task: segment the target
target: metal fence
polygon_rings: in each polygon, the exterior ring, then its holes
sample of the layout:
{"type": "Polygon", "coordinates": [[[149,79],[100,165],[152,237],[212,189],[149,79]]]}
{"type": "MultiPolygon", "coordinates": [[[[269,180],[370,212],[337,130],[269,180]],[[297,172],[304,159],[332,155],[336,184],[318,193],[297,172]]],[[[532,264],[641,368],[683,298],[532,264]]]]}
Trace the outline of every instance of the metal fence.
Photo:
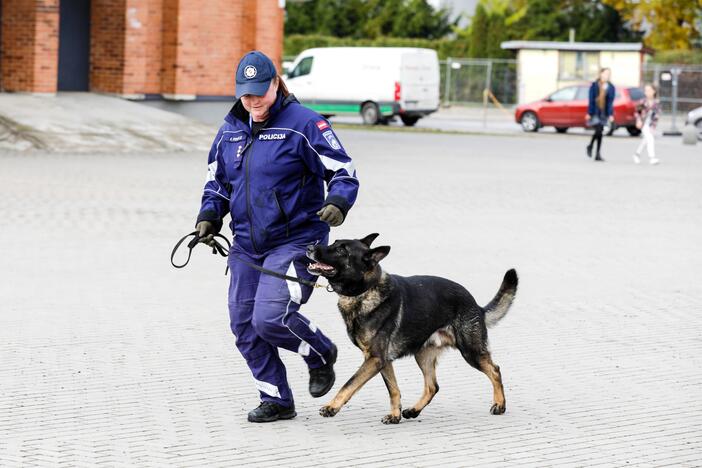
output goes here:
{"type": "Polygon", "coordinates": [[[643,68],[643,83],[654,83],[658,89],[659,98],[664,112],[686,112],[694,108],[702,106],[702,65],[658,64],[645,64],[643,68]]]}
{"type": "MultiPolygon", "coordinates": [[[[517,104],[518,77],[516,60],[506,59],[484,59],[448,58],[440,61],[440,97],[442,105],[461,104],[473,104],[513,106],[517,104]]],[[[643,66],[642,77],[643,83],[654,83],[657,87],[664,112],[685,112],[702,105],[702,65],[654,64],[648,63],[643,66]]],[[[291,62],[295,57],[285,57],[284,60],[291,62]]]]}
{"type": "Polygon", "coordinates": [[[506,105],[517,104],[517,61],[505,59],[478,59],[450,58],[440,62],[441,87],[440,89],[442,105],[457,104],[484,103],[489,101],[506,105]]]}

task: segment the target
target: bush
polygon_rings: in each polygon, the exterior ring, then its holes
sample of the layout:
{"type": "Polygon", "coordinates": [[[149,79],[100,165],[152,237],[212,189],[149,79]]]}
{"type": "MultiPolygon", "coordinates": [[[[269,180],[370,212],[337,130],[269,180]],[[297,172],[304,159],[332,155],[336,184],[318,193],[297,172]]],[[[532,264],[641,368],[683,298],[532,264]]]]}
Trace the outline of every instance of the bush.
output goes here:
{"type": "Polygon", "coordinates": [[[702,65],[702,50],[698,49],[694,49],[692,50],[670,50],[656,51],[651,60],[651,63],[663,63],[667,64],[672,63],[679,64],[698,65],[702,65]]]}

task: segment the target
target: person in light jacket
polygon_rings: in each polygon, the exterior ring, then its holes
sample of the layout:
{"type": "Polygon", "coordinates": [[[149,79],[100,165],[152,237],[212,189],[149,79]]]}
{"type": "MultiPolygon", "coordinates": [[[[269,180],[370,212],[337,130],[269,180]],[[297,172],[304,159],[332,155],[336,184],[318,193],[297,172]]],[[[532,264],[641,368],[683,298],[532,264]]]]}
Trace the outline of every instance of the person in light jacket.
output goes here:
{"type": "Polygon", "coordinates": [[[648,154],[650,164],[654,165],[660,162],[655,153],[655,140],[654,136],[656,127],[661,114],[660,106],[657,97],[657,91],[653,84],[647,84],[644,90],[645,100],[637,109],[637,128],[640,128],[642,132],[642,140],[633,156],[634,162],[637,164],[641,163],[640,156],[645,147],[648,154]]]}

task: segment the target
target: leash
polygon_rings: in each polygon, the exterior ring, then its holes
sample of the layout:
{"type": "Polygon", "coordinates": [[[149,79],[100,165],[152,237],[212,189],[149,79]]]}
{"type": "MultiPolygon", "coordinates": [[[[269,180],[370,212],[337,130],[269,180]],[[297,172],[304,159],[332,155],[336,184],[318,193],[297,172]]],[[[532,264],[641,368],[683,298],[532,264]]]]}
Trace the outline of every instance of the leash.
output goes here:
{"type": "MultiPolygon", "coordinates": [[[[334,292],[330,285],[324,286],[315,282],[304,279],[283,274],[260,266],[242,259],[230,253],[231,248],[231,244],[227,238],[220,234],[215,234],[212,247],[212,254],[218,254],[224,257],[232,257],[236,260],[264,274],[289,281],[295,282],[315,288],[324,288],[329,292],[334,292]],[[217,241],[217,237],[221,239],[226,243],[226,247],[217,241]]],[[[175,245],[171,254],[171,265],[179,269],[185,267],[189,262],[192,254],[192,250],[200,243],[200,237],[198,231],[193,231],[180,239],[175,245]],[[188,253],[187,258],[183,264],[177,265],[174,261],[175,254],[183,243],[191,236],[194,238],[187,243],[188,253]]],[[[224,274],[227,275],[229,268],[228,264],[224,274]]]]}

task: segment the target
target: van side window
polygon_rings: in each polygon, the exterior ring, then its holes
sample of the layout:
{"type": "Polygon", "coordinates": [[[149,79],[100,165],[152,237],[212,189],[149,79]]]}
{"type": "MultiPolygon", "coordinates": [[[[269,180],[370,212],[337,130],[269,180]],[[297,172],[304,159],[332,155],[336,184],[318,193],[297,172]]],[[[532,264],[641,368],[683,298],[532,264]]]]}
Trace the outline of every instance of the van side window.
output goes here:
{"type": "Polygon", "coordinates": [[[313,57],[306,57],[301,60],[290,74],[289,77],[294,78],[310,74],[312,67],[313,61],[313,57]]]}

